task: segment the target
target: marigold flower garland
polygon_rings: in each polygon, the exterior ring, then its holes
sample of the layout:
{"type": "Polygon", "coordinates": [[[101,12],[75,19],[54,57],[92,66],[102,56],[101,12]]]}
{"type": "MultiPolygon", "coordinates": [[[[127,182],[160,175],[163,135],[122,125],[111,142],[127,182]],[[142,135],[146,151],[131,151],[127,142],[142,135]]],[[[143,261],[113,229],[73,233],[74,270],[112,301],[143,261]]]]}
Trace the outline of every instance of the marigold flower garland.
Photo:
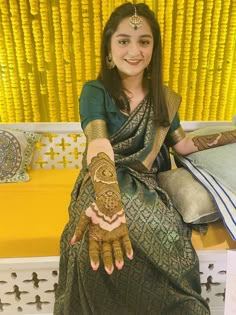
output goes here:
{"type": "Polygon", "coordinates": [[[66,0],[60,0],[60,10],[62,29],[63,51],[64,62],[65,72],[66,94],[66,102],[63,104],[61,104],[60,112],[62,121],[66,121],[67,120],[66,116],[67,116],[69,121],[74,121],[75,119],[74,102],[73,94],[72,75],[72,70],[71,66],[72,58],[71,60],[70,41],[70,37],[69,22],[68,18],[69,14],[68,1],[66,0]]]}
{"type": "Polygon", "coordinates": [[[39,0],[29,0],[30,6],[30,13],[34,16],[38,14],[39,8],[39,0]]]}
{"type": "Polygon", "coordinates": [[[29,87],[29,101],[31,106],[32,118],[33,121],[40,121],[39,97],[38,95],[36,77],[37,79],[37,74],[35,71],[36,67],[34,66],[35,60],[35,56],[33,48],[32,50],[33,44],[33,38],[31,35],[31,22],[29,18],[30,9],[29,8],[28,2],[25,1],[27,0],[21,0],[20,3],[21,22],[24,39],[24,48],[27,67],[27,79],[29,87]]]}
{"type": "Polygon", "coordinates": [[[55,80],[55,74],[54,70],[52,66],[51,43],[50,29],[49,22],[49,14],[48,10],[47,1],[45,0],[40,0],[40,8],[39,6],[40,12],[41,24],[42,28],[43,50],[45,62],[46,79],[47,97],[48,95],[47,101],[46,103],[48,108],[49,116],[50,121],[54,122],[57,121],[56,101],[55,88],[54,84],[55,80]]]}
{"type": "MultiPolygon", "coordinates": [[[[3,33],[8,35],[4,37],[5,41],[6,52],[9,74],[11,85],[10,83],[10,88],[12,92],[12,98],[14,106],[12,108],[8,107],[7,110],[10,121],[14,121],[19,122],[23,121],[23,112],[20,107],[21,102],[20,95],[20,90],[18,84],[19,80],[17,70],[16,57],[14,47],[13,35],[11,29],[10,14],[8,5],[6,0],[1,0],[2,21],[3,27],[3,33]]],[[[11,97],[9,94],[9,101],[7,105],[11,105],[11,97]]],[[[8,100],[8,95],[6,97],[8,100]]]]}
{"type": "Polygon", "coordinates": [[[186,3],[184,30],[183,39],[182,37],[183,42],[182,44],[183,48],[180,73],[180,79],[179,92],[182,98],[182,102],[179,110],[179,114],[181,119],[186,119],[186,113],[188,109],[187,99],[188,87],[189,84],[188,79],[189,72],[190,56],[192,37],[193,24],[194,2],[196,0],[188,0],[187,5],[186,3]]]}
{"type": "Polygon", "coordinates": [[[155,12],[160,28],[161,32],[162,48],[163,46],[164,29],[164,20],[165,4],[165,0],[161,1],[158,1],[157,3],[157,7],[155,11],[153,12],[155,12]]]}
{"type": "Polygon", "coordinates": [[[89,80],[92,78],[91,65],[91,48],[90,33],[89,10],[89,5],[87,1],[85,0],[81,0],[82,10],[82,17],[83,25],[82,23],[83,31],[84,53],[84,66],[85,72],[84,70],[85,75],[84,80],[85,78],[85,81],[89,80]]]}
{"type": "Polygon", "coordinates": [[[219,32],[218,40],[217,44],[216,57],[215,61],[216,63],[216,71],[214,72],[213,83],[211,102],[210,113],[210,117],[209,115],[210,120],[217,120],[217,111],[218,105],[222,104],[221,103],[220,96],[220,89],[222,74],[223,63],[224,55],[224,51],[226,39],[228,23],[229,8],[230,4],[230,0],[225,0],[222,6],[220,21],[218,27],[220,31],[219,32]]]}
{"type": "Polygon", "coordinates": [[[184,17],[184,0],[179,0],[177,3],[176,22],[175,27],[175,31],[173,35],[174,39],[174,44],[173,51],[174,51],[172,59],[173,63],[172,70],[171,69],[172,74],[171,77],[172,85],[173,90],[178,91],[179,91],[179,76],[180,68],[182,44],[183,29],[184,17]]]}
{"type": "MultiPolygon", "coordinates": [[[[47,102],[47,94],[45,66],[44,54],[43,49],[43,42],[41,25],[39,8],[37,0],[33,0],[35,1],[30,1],[30,11],[33,16],[34,14],[34,17],[32,21],[32,27],[34,43],[36,61],[37,69],[37,73],[39,85],[38,98],[38,107],[40,103],[40,109],[35,110],[34,108],[33,111],[42,112],[42,113],[46,112],[47,102]]],[[[32,92],[35,93],[35,87],[33,87],[32,92]]]]}
{"type": "Polygon", "coordinates": [[[109,17],[111,11],[112,11],[110,7],[111,5],[109,0],[101,0],[101,5],[102,21],[102,29],[104,28],[107,21],[109,17]]]}
{"type": "Polygon", "coordinates": [[[77,96],[79,96],[80,95],[83,83],[82,72],[83,65],[82,64],[82,50],[81,31],[82,33],[80,21],[81,11],[81,6],[80,6],[78,1],[76,0],[72,0],[71,3],[72,28],[72,32],[73,44],[72,48],[74,55],[75,72],[76,80],[76,86],[77,96]]]}
{"type": "Polygon", "coordinates": [[[1,80],[0,81],[0,96],[1,94],[0,101],[0,122],[2,121],[6,121],[8,120],[7,105],[6,107],[7,101],[5,95],[5,90],[7,90],[7,82],[9,82],[9,77],[7,69],[7,63],[6,61],[7,59],[4,45],[3,36],[3,35],[1,27],[0,28],[0,62],[2,65],[2,77],[5,79],[1,80]]]}
{"type": "Polygon", "coordinates": [[[172,11],[172,7],[173,3],[172,0],[166,0],[165,9],[165,18],[164,29],[163,48],[163,70],[164,84],[169,85],[170,77],[170,70],[172,45],[171,40],[172,42],[172,17],[173,19],[172,11]]]}
{"type": "Polygon", "coordinates": [[[204,5],[203,1],[199,0],[196,3],[194,21],[194,25],[192,37],[193,37],[192,45],[191,50],[191,66],[189,82],[189,91],[187,100],[188,104],[188,111],[186,116],[186,120],[190,120],[190,121],[194,119],[193,112],[194,114],[195,99],[197,83],[197,77],[198,65],[200,37],[201,32],[202,28],[203,6],[204,5]]]}
{"type": "Polygon", "coordinates": [[[67,119],[67,115],[65,111],[63,110],[66,103],[66,99],[65,80],[65,70],[63,58],[63,51],[62,36],[60,15],[60,11],[58,5],[54,5],[53,4],[52,9],[53,27],[54,31],[55,49],[56,63],[57,87],[59,103],[60,117],[62,121],[66,121],[67,119]],[[62,112],[61,110],[62,107],[62,112]]]}
{"type": "Polygon", "coordinates": [[[213,81],[215,69],[215,62],[217,46],[218,41],[219,23],[221,11],[221,5],[222,1],[220,0],[215,0],[212,14],[211,29],[209,46],[208,59],[208,65],[206,73],[206,81],[207,83],[205,87],[204,96],[203,106],[202,119],[205,120],[209,120],[211,107],[212,98],[212,93],[213,81]]]}
{"type": "MultiPolygon", "coordinates": [[[[231,74],[229,78],[229,88],[227,97],[227,101],[226,103],[227,107],[225,107],[225,120],[230,120],[232,119],[232,115],[231,113],[235,114],[236,112],[236,50],[234,45],[234,49],[231,49],[231,53],[232,53],[230,62],[231,74]]],[[[230,31],[230,36],[232,39],[234,35],[235,36],[236,32],[235,27],[236,29],[236,3],[234,2],[235,3],[231,3],[231,10],[230,31]]],[[[226,64],[228,61],[228,56],[226,56],[226,64]]]]}
{"type": "Polygon", "coordinates": [[[43,50],[43,43],[42,38],[41,27],[40,22],[38,18],[34,18],[32,22],[32,27],[34,40],[36,59],[37,69],[37,73],[39,84],[39,92],[38,94],[40,106],[40,111],[42,111],[45,105],[45,103],[47,92],[46,85],[45,68],[43,50]]]}
{"type": "Polygon", "coordinates": [[[225,120],[232,120],[232,116],[231,113],[235,114],[236,112],[236,49],[234,49],[234,54],[233,58],[234,62],[231,74],[229,86],[230,86],[230,90],[228,96],[227,108],[225,108],[225,120]]]}
{"type": "Polygon", "coordinates": [[[31,114],[28,85],[27,84],[26,78],[25,57],[23,42],[21,27],[19,7],[17,2],[14,0],[10,2],[11,23],[12,22],[13,37],[15,46],[15,54],[19,80],[18,89],[18,95],[19,103],[15,105],[16,115],[19,117],[16,117],[17,121],[24,121],[28,122],[32,120],[31,114]]]}
{"type": "Polygon", "coordinates": [[[95,1],[93,3],[93,12],[94,24],[93,22],[94,30],[94,44],[95,68],[95,75],[97,75],[100,69],[100,49],[101,41],[102,27],[100,19],[101,13],[101,8],[99,2],[95,1]]]}
{"type": "Polygon", "coordinates": [[[228,23],[226,20],[227,26],[227,31],[224,50],[224,58],[223,62],[224,66],[222,68],[221,82],[220,91],[220,106],[218,106],[217,119],[222,120],[228,119],[229,120],[233,118],[228,115],[228,109],[226,112],[227,104],[231,97],[227,97],[231,94],[232,87],[228,85],[230,81],[230,74],[232,70],[234,59],[234,50],[236,35],[236,3],[231,1],[231,6],[227,7],[229,14],[229,18],[228,23]]]}
{"type": "MultiPolygon", "coordinates": [[[[2,69],[2,76],[3,80],[0,79],[0,90],[1,94],[0,103],[1,104],[0,111],[1,121],[13,121],[15,120],[11,118],[11,112],[9,109],[13,108],[13,99],[11,91],[11,83],[10,76],[8,68],[7,52],[4,39],[3,27],[0,26],[0,62],[2,69]],[[10,92],[9,94],[6,92],[10,92]]],[[[5,12],[5,10],[2,5],[3,5],[2,1],[0,1],[0,9],[2,12],[2,16],[4,16],[5,12]]],[[[3,20],[4,22],[4,17],[3,20]]]]}
{"type": "Polygon", "coordinates": [[[199,66],[199,71],[197,83],[196,94],[196,101],[194,105],[194,119],[197,120],[201,120],[202,118],[202,114],[204,99],[205,85],[207,84],[206,79],[206,72],[208,60],[209,44],[210,33],[211,29],[211,25],[212,13],[214,2],[213,0],[208,0],[206,4],[206,7],[204,11],[204,17],[202,31],[203,36],[202,36],[200,53],[199,56],[198,60],[199,66]]]}

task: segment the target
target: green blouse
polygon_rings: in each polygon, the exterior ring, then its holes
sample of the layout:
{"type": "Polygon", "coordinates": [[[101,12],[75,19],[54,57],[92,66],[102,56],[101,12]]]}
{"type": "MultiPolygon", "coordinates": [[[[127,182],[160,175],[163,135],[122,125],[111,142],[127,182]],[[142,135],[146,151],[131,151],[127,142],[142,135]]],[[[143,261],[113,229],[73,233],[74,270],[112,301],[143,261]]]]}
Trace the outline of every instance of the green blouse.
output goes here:
{"type": "MultiPolygon", "coordinates": [[[[129,117],[121,112],[104,87],[99,80],[88,81],[88,82],[84,84],[81,94],[80,98],[79,103],[81,122],[82,129],[84,130],[88,123],[94,120],[100,119],[106,121],[109,135],[111,136],[121,128],[124,123],[129,117]]],[[[180,121],[177,112],[174,118],[169,129],[168,134],[172,133],[174,131],[180,127],[180,121]]]]}

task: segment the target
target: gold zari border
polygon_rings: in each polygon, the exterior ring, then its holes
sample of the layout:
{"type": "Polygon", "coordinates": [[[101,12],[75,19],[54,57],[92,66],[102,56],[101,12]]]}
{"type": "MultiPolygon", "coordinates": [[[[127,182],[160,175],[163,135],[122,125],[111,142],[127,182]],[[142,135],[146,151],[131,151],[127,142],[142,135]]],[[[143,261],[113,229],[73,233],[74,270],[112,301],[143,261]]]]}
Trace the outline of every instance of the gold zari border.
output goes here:
{"type": "Polygon", "coordinates": [[[170,145],[172,146],[176,144],[182,140],[186,135],[184,130],[183,129],[181,125],[180,127],[175,130],[176,131],[171,132],[169,136],[170,140],[170,145]]]}
{"type": "Polygon", "coordinates": [[[106,123],[104,120],[98,119],[99,120],[94,120],[88,123],[88,124],[85,128],[84,132],[88,142],[90,142],[95,139],[101,138],[105,138],[107,139],[109,138],[107,128],[106,123]]]}

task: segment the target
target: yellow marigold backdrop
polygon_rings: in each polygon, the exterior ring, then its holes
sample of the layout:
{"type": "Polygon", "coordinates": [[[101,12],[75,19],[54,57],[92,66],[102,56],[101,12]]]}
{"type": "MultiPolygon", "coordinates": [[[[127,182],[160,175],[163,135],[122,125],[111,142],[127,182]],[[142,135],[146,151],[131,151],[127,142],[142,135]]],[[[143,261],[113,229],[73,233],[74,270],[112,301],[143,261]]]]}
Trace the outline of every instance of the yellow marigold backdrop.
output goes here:
{"type": "MultiPolygon", "coordinates": [[[[4,122],[71,121],[78,121],[78,99],[83,83],[88,80],[96,78],[100,65],[100,40],[103,27],[113,9],[126,1],[111,0],[0,0],[0,121],[4,122]]],[[[144,1],[154,10],[159,21],[162,33],[164,64],[164,79],[165,83],[181,94],[183,99],[180,111],[181,120],[231,120],[236,111],[236,0],[148,0],[144,1]]]]}

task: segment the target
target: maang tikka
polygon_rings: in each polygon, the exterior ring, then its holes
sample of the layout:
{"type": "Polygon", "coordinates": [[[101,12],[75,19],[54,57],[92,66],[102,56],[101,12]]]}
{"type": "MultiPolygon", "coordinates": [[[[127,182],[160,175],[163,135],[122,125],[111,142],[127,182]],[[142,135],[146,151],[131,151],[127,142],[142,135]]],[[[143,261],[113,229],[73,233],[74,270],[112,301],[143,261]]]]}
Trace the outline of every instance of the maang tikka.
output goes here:
{"type": "Polygon", "coordinates": [[[133,30],[137,30],[140,26],[141,27],[143,22],[142,18],[141,18],[137,15],[137,11],[135,5],[134,7],[134,11],[135,9],[134,15],[130,17],[129,21],[129,25],[135,29],[133,30]]]}

